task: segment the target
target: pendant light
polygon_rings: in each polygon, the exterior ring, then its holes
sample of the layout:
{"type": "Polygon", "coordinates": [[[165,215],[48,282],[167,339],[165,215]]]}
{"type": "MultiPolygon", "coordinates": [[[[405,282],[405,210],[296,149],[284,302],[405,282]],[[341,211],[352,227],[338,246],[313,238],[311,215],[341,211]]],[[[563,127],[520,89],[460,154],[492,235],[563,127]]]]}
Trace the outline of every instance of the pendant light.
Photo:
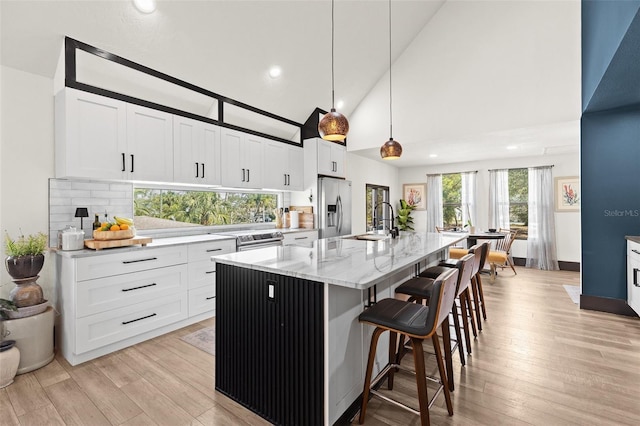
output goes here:
{"type": "Polygon", "coordinates": [[[345,116],[335,110],[334,79],[334,0],[332,0],[332,14],[331,18],[332,32],[332,49],[331,53],[332,69],[332,107],[329,113],[325,114],[318,124],[318,131],[321,138],[330,141],[339,142],[344,141],[349,130],[349,124],[345,116]]]}
{"type": "Polygon", "coordinates": [[[390,127],[390,137],[388,141],[384,143],[380,149],[380,154],[383,160],[392,160],[400,158],[402,151],[402,146],[392,138],[392,76],[391,71],[392,67],[391,40],[391,0],[389,0],[389,105],[390,127]]]}

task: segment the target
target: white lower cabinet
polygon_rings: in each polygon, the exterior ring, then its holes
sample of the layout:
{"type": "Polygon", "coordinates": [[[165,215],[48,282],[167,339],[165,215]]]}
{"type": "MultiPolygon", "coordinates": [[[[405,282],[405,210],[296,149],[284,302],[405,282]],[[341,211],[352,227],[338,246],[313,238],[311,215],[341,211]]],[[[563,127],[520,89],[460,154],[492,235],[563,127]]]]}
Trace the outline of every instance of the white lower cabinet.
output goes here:
{"type": "Polygon", "coordinates": [[[189,304],[189,317],[209,312],[212,316],[215,312],[215,263],[211,261],[211,256],[234,252],[236,248],[235,239],[223,240],[190,244],[188,251],[189,290],[188,294],[189,304]]]}
{"type": "Polygon", "coordinates": [[[283,233],[283,245],[309,244],[318,239],[318,230],[310,230],[308,231],[291,232],[283,233]]]}

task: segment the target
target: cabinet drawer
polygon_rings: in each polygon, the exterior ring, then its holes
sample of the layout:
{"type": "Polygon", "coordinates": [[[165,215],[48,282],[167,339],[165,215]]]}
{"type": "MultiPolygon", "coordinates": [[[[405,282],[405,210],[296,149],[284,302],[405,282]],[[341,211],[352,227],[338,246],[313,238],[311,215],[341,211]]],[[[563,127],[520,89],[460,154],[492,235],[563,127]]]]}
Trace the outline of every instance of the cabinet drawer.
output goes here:
{"type": "Polygon", "coordinates": [[[208,260],[196,262],[191,262],[188,264],[189,278],[188,288],[191,289],[197,288],[205,286],[211,287],[215,287],[215,262],[208,260]]]}
{"type": "Polygon", "coordinates": [[[236,250],[236,242],[234,238],[229,240],[222,240],[200,243],[193,243],[188,245],[188,256],[189,262],[205,260],[210,261],[211,256],[235,252],[236,250]]]}
{"type": "Polygon", "coordinates": [[[125,306],[131,305],[160,297],[178,293],[187,289],[187,265],[179,265],[117,276],[101,278],[82,282],[77,285],[77,310],[76,314],[78,318],[125,306]]]}
{"type": "Polygon", "coordinates": [[[164,297],[78,319],[76,323],[76,344],[75,353],[79,354],[135,336],[187,318],[188,313],[187,304],[187,291],[178,294],[164,297]]]}
{"type": "Polygon", "coordinates": [[[188,303],[189,317],[191,317],[206,312],[215,310],[215,286],[210,287],[203,287],[188,291],[188,303]]]}
{"type": "Polygon", "coordinates": [[[176,245],[159,248],[151,248],[119,253],[100,255],[84,258],[79,258],[77,262],[77,281],[81,281],[147,270],[185,263],[187,262],[187,245],[176,245]]]}
{"type": "Polygon", "coordinates": [[[317,231],[313,231],[295,232],[282,234],[284,235],[283,245],[293,245],[301,243],[310,243],[316,240],[318,236],[317,231]]]}

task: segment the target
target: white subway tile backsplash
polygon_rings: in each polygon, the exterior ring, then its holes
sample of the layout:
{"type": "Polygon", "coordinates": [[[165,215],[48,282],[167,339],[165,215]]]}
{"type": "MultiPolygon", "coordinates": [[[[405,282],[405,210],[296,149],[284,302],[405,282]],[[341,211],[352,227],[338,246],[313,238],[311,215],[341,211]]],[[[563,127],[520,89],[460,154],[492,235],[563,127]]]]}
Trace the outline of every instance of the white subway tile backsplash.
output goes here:
{"type": "Polygon", "coordinates": [[[98,212],[100,221],[104,220],[105,210],[110,220],[114,214],[133,218],[133,185],[128,183],[114,183],[75,179],[69,180],[49,179],[49,238],[51,246],[57,246],[57,231],[71,225],[80,228],[80,218],[74,218],[76,207],[86,207],[89,212],[89,217],[83,220],[85,234],[85,238],[91,238],[92,224],[95,214],[98,212]]]}

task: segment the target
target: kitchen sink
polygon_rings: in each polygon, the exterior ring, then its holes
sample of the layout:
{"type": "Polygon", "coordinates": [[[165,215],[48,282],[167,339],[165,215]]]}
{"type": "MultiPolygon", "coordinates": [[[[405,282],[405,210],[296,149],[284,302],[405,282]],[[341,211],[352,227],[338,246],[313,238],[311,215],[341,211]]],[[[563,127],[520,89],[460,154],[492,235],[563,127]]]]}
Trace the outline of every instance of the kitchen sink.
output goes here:
{"type": "Polygon", "coordinates": [[[372,241],[377,241],[384,240],[390,238],[390,235],[378,234],[358,234],[360,235],[357,235],[342,237],[344,239],[363,240],[372,241]]]}

